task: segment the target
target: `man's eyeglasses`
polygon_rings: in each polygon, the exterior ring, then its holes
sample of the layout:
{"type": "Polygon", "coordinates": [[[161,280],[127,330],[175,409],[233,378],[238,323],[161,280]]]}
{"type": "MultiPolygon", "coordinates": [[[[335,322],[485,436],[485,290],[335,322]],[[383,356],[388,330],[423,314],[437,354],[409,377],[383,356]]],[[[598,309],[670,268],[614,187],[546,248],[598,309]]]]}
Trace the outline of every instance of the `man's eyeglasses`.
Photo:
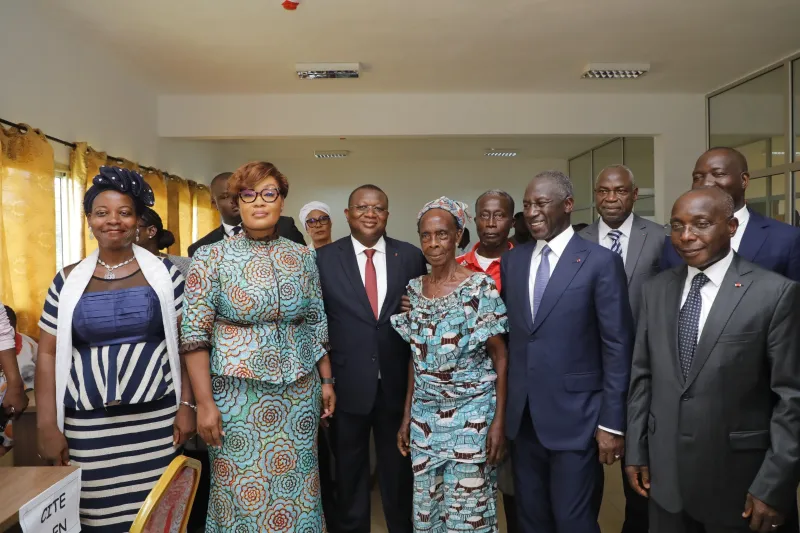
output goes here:
{"type": "Polygon", "coordinates": [[[331,221],[330,216],[322,216],[318,218],[310,218],[306,220],[306,226],[315,228],[330,225],[331,221]]]}
{"type": "Polygon", "coordinates": [[[245,203],[251,203],[255,202],[259,195],[265,203],[275,203],[280,196],[280,191],[275,188],[266,188],[259,192],[249,189],[242,190],[239,194],[240,200],[245,203]]]}
{"type": "Polygon", "coordinates": [[[380,217],[388,214],[388,210],[385,208],[380,206],[358,205],[353,205],[348,208],[353,211],[358,217],[365,215],[368,211],[372,211],[376,216],[380,217]]]}

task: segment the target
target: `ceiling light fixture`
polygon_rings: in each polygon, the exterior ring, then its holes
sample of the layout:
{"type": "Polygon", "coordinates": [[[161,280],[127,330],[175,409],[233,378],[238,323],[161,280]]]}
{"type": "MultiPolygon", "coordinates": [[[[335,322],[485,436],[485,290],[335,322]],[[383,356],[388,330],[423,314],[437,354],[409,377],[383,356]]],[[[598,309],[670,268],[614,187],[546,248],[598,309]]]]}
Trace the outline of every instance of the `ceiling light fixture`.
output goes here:
{"type": "Polygon", "coordinates": [[[325,159],[344,158],[348,156],[350,152],[346,150],[340,151],[315,151],[314,155],[316,158],[325,159]]]}
{"type": "Polygon", "coordinates": [[[508,149],[487,149],[484,156],[493,157],[517,157],[517,151],[508,149]]]}
{"type": "Polygon", "coordinates": [[[581,77],[585,79],[635,79],[650,71],[649,63],[626,64],[604,63],[588,64],[583,72],[581,77]]]}
{"type": "Polygon", "coordinates": [[[299,63],[295,65],[298,79],[356,79],[360,77],[360,63],[299,63]]]}

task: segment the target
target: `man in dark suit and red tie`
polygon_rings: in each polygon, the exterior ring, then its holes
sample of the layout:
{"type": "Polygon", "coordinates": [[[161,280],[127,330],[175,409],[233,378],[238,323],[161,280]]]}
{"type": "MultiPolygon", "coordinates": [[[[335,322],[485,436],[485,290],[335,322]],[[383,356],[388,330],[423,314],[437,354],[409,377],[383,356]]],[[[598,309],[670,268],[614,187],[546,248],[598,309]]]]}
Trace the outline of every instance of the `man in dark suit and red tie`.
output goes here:
{"type": "Polygon", "coordinates": [[[370,477],[369,458],[370,432],[374,434],[381,498],[389,533],[411,533],[413,481],[410,459],[399,454],[396,437],[403,418],[409,373],[410,346],[391,328],[390,317],[400,311],[402,299],[409,281],[427,272],[425,258],[419,249],[410,244],[389,238],[385,234],[389,213],[388,196],[375,185],[365,185],[356,189],[350,196],[345,214],[352,234],[318,250],[317,258],[328,325],[331,349],[330,355],[337,397],[337,407],[333,447],[336,458],[336,481],[338,489],[338,532],[370,532],[370,477]]]}
{"type": "MultiPolygon", "coordinates": [[[[766,217],[746,206],[745,193],[750,177],[746,158],[736,149],[725,147],[708,149],[697,161],[692,176],[692,188],[716,186],[728,193],[734,201],[735,216],[739,223],[738,229],[731,241],[731,248],[745,259],[795,281],[800,281],[800,228],[766,217]]],[[[667,269],[684,263],[667,237],[662,258],[662,269],[667,269]]]]}
{"type": "Polygon", "coordinates": [[[507,306],[510,327],[507,414],[507,436],[511,441],[519,525],[524,533],[599,533],[598,517],[603,478],[602,464],[618,462],[624,453],[625,411],[634,332],[624,265],[619,254],[576,236],[569,221],[573,206],[573,190],[569,177],[558,171],[546,171],[533,178],[524,194],[524,215],[534,240],[507,252],[501,262],[502,293],[507,306]]]}
{"type": "Polygon", "coordinates": [[[718,187],[690,190],[675,202],[670,221],[672,242],[686,264],[662,273],[644,286],[633,360],[628,410],[626,470],[631,485],[650,500],[650,533],[679,533],[796,532],[797,493],[800,440],[800,285],[748,261],[732,250],[731,241],[738,227],[733,199],[718,187]]]}

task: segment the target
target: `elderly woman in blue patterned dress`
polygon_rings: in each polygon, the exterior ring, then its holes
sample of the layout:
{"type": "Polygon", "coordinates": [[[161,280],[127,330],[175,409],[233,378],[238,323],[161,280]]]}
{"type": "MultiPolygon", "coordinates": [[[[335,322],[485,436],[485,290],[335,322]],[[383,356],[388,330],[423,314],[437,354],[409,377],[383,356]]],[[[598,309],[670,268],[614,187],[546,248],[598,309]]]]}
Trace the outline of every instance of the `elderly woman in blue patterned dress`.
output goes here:
{"type": "Polygon", "coordinates": [[[84,260],[58,273],[49,289],[40,322],[41,331],[35,382],[39,453],[42,458],[56,465],[72,464],[82,467],[80,511],[82,532],[127,532],[148,494],[175,455],[175,450],[194,430],[191,390],[187,379],[182,379],[177,328],[183,301],[183,276],[167,259],[161,260],[135,244],[138,218],[154,201],[152,190],[138,173],[114,167],[102,167],[83,199],[90,233],[97,241],[98,249],[84,260]]]}
{"type": "Polygon", "coordinates": [[[320,419],[334,414],[335,397],[327,348],[328,332],[314,252],[277,235],[277,225],[288,189],[288,179],[268,162],[253,162],[240,167],[229,180],[229,192],[238,201],[244,232],[197,251],[187,277],[186,301],[181,346],[197,401],[198,432],[209,446],[211,485],[206,532],[245,533],[267,531],[281,533],[318,533],[325,530],[321,501],[316,444],[320,419]]]}
{"type": "Polygon", "coordinates": [[[466,206],[445,197],[425,205],[417,218],[422,251],[431,266],[431,273],[411,281],[409,288],[410,310],[392,317],[392,325],[412,347],[405,417],[397,438],[401,454],[411,454],[414,476],[414,526],[417,531],[443,532],[467,529],[478,532],[497,532],[496,495],[496,466],[505,452],[504,426],[507,356],[504,335],[507,331],[505,307],[491,277],[465,269],[456,262],[456,250],[466,223],[466,206]]]}

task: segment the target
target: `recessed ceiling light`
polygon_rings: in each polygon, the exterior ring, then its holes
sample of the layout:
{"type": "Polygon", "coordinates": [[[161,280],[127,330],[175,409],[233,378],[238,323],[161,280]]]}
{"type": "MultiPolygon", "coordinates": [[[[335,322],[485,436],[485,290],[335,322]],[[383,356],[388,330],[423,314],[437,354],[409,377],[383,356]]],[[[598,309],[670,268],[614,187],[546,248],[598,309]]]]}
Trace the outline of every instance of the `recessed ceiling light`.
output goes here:
{"type": "Polygon", "coordinates": [[[517,157],[517,151],[509,149],[487,149],[484,155],[491,157],[517,157]]]}
{"type": "Polygon", "coordinates": [[[348,156],[350,152],[345,150],[341,151],[315,151],[313,155],[317,158],[325,159],[334,158],[344,158],[348,156]]]}
{"type": "Polygon", "coordinates": [[[649,63],[629,64],[601,63],[587,65],[583,72],[581,77],[585,79],[635,79],[645,74],[651,69],[649,63]]]}
{"type": "Polygon", "coordinates": [[[298,79],[355,79],[360,77],[360,63],[310,63],[304,64],[300,63],[295,65],[298,79]]]}

